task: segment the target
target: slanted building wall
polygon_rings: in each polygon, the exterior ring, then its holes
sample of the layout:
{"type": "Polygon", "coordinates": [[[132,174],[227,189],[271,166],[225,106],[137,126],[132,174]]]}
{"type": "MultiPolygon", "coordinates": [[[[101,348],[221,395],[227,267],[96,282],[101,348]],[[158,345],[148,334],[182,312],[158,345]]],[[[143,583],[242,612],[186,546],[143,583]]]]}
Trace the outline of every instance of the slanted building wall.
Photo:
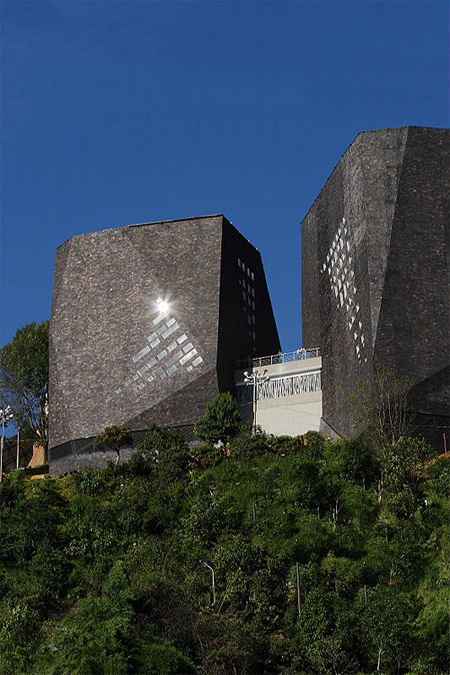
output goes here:
{"type": "MultiPolygon", "coordinates": [[[[75,236],[58,249],[55,274],[50,339],[50,462],[55,472],[63,457],[78,452],[80,439],[91,439],[109,425],[126,425],[134,429],[144,429],[151,422],[174,426],[194,424],[218,392],[233,389],[233,360],[279,349],[279,342],[260,254],[222,215],[208,217],[130,226],[75,236]]],[[[92,443],[84,443],[83,452],[92,449],[92,443]]],[[[64,467],[66,471],[71,460],[65,459],[64,467]]]]}
{"type": "Polygon", "coordinates": [[[339,162],[302,224],[303,314],[303,339],[306,344],[318,344],[323,360],[323,420],[342,436],[351,436],[360,431],[349,398],[357,392],[357,382],[362,381],[372,387],[376,373],[384,369],[399,377],[408,377],[412,383],[410,408],[430,431],[425,432],[434,443],[439,443],[448,420],[450,406],[449,339],[449,252],[450,135],[448,130],[412,127],[365,132],[359,135],[339,162]]]}

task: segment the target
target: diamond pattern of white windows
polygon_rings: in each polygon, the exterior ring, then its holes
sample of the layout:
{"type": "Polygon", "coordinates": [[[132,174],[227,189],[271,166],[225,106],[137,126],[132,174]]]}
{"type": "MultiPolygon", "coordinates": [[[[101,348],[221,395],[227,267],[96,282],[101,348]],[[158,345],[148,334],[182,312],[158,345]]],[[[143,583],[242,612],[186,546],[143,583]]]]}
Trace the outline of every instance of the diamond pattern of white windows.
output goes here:
{"type": "Polygon", "coordinates": [[[170,306],[161,299],[156,299],[152,322],[153,326],[152,331],[146,338],[147,344],[131,357],[131,363],[139,366],[122,386],[116,389],[116,394],[120,394],[124,388],[135,387],[140,391],[157,379],[163,380],[185,370],[190,372],[199,367],[204,360],[200,353],[200,347],[194,343],[194,339],[189,332],[182,329],[175,317],[171,315],[170,306]]]}
{"type": "Polygon", "coordinates": [[[255,276],[253,271],[238,257],[238,266],[240,270],[238,281],[241,288],[244,312],[247,317],[248,329],[250,338],[254,341],[256,340],[256,331],[255,333],[256,317],[255,313],[256,305],[256,297],[254,285],[255,276]]]}
{"type": "Polygon", "coordinates": [[[366,341],[360,307],[357,301],[357,289],[355,283],[355,275],[351,244],[346,219],[342,217],[342,221],[336,233],[321,269],[322,274],[326,272],[329,278],[331,289],[339,309],[346,314],[347,329],[352,333],[355,345],[355,352],[359,362],[368,362],[364,355],[366,341]]]}

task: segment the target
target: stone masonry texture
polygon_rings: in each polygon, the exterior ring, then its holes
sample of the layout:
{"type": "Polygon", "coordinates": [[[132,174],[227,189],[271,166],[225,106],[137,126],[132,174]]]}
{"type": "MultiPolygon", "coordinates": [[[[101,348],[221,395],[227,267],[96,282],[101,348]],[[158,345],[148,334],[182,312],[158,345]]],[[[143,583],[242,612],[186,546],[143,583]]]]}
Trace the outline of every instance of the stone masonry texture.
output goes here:
{"type": "MultiPolygon", "coordinates": [[[[208,217],[135,225],[75,236],[58,249],[55,272],[50,339],[50,464],[55,474],[64,456],[64,471],[84,463],[74,448],[81,439],[92,438],[110,425],[125,425],[142,430],[151,422],[170,426],[194,424],[217,392],[234,389],[233,362],[244,357],[278,352],[280,345],[260,254],[222,215],[208,217]]],[[[89,455],[89,464],[100,461],[89,455]]]]}
{"type": "Polygon", "coordinates": [[[412,412],[427,419],[433,441],[442,447],[442,430],[447,429],[450,404],[449,383],[449,210],[450,188],[450,131],[441,129],[406,127],[361,133],[343,156],[302,223],[303,317],[304,345],[320,346],[323,359],[323,421],[340,435],[348,437],[356,433],[355,411],[349,403],[349,397],[356,394],[358,381],[363,381],[372,386],[376,372],[383,369],[411,380],[410,404],[412,412]]]}

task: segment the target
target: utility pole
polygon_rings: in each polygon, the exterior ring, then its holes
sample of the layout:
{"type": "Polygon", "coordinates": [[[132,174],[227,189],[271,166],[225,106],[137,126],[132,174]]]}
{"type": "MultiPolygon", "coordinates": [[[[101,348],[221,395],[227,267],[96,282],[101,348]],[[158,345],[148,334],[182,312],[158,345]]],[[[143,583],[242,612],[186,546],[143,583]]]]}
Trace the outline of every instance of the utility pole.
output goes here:
{"type": "Polygon", "coordinates": [[[11,420],[14,416],[11,411],[11,407],[9,405],[4,409],[0,409],[0,416],[2,428],[2,431],[0,445],[0,483],[3,479],[3,463],[4,441],[4,435],[5,423],[11,420]]]}
{"type": "Polygon", "coordinates": [[[244,383],[248,385],[253,387],[252,394],[253,418],[253,425],[256,432],[257,424],[257,409],[258,393],[257,391],[258,385],[263,383],[269,380],[269,376],[266,376],[267,368],[261,374],[258,370],[254,369],[251,372],[247,371],[244,372],[244,383]]]}
{"type": "Polygon", "coordinates": [[[297,592],[297,599],[298,613],[300,616],[301,610],[301,599],[300,588],[299,569],[299,565],[297,561],[296,566],[296,572],[297,592]]]}

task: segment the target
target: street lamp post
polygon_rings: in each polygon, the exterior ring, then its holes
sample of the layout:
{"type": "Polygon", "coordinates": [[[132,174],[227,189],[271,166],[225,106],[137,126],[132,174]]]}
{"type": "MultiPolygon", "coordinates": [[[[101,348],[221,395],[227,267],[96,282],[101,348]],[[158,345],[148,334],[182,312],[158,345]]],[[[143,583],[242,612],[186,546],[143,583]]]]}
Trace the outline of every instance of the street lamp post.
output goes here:
{"type": "Polygon", "coordinates": [[[258,401],[257,389],[258,385],[263,383],[269,380],[269,376],[266,375],[267,369],[265,369],[261,374],[258,370],[254,369],[250,372],[246,371],[244,373],[244,383],[250,386],[253,386],[252,396],[253,414],[253,424],[255,431],[257,426],[257,399],[258,401]]]}
{"type": "Polygon", "coordinates": [[[13,418],[13,416],[10,405],[4,409],[0,409],[0,416],[2,428],[2,431],[0,445],[0,483],[3,479],[3,462],[4,440],[4,434],[5,424],[13,418]]]}
{"type": "Polygon", "coordinates": [[[16,454],[16,469],[19,469],[20,463],[20,430],[18,427],[17,431],[17,435],[16,454]]]}

